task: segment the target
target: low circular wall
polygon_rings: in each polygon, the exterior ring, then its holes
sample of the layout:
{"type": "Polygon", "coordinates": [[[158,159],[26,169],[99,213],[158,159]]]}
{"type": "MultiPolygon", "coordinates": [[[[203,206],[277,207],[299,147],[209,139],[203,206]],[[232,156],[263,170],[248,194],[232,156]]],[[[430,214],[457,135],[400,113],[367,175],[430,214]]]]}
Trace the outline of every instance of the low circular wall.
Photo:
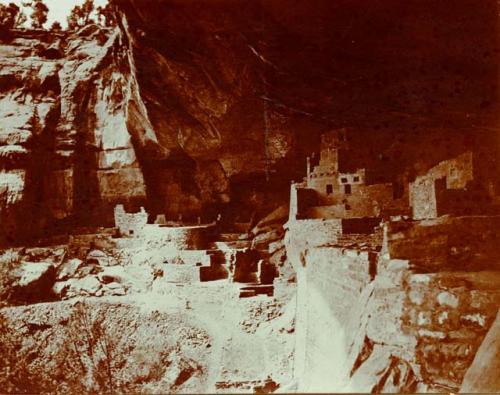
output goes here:
{"type": "Polygon", "coordinates": [[[208,244],[212,240],[215,228],[215,225],[185,226],[176,227],[154,224],[147,224],[142,231],[142,237],[146,239],[146,241],[151,242],[160,246],[170,246],[176,249],[183,250],[203,250],[208,248],[208,244]]]}

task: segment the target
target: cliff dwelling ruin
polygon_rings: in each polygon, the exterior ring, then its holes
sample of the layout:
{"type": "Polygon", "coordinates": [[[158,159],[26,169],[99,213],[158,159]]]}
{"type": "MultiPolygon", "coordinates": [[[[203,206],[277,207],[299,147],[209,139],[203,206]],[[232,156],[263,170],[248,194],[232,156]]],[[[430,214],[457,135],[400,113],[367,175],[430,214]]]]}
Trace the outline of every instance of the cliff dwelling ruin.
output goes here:
{"type": "Polygon", "coordinates": [[[498,83],[500,59],[499,3],[493,0],[421,1],[268,0],[251,2],[186,0],[0,0],[0,392],[9,394],[252,393],[500,393],[499,367],[500,241],[499,116],[498,83]]]}

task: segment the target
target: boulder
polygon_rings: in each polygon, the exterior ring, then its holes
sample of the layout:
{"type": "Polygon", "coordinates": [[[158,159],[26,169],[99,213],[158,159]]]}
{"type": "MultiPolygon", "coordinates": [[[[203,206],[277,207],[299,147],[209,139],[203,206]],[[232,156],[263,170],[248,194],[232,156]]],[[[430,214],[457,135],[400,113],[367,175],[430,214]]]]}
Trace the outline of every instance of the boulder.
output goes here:
{"type": "Polygon", "coordinates": [[[23,262],[19,268],[20,276],[16,284],[21,287],[31,286],[38,282],[45,276],[47,276],[48,273],[53,272],[54,268],[53,265],[47,262],[23,262]]]}
{"type": "Polygon", "coordinates": [[[417,384],[416,378],[412,369],[408,363],[392,355],[390,348],[379,345],[375,345],[368,357],[355,372],[351,378],[351,391],[363,393],[389,393],[414,392],[417,384]]]}
{"type": "Polygon", "coordinates": [[[118,296],[122,296],[126,294],[127,293],[127,289],[121,284],[116,282],[111,282],[107,284],[105,284],[102,288],[103,294],[105,295],[118,296]]]}
{"type": "Polygon", "coordinates": [[[96,249],[89,252],[86,257],[86,262],[89,264],[94,264],[100,266],[114,266],[118,264],[118,260],[114,257],[110,255],[107,254],[101,250],[96,249]]]}
{"type": "Polygon", "coordinates": [[[92,275],[93,276],[88,276],[80,279],[76,279],[70,280],[70,287],[66,294],[67,297],[82,296],[95,296],[100,289],[102,285],[96,276],[92,275]]]}
{"type": "Polygon", "coordinates": [[[96,264],[86,264],[82,266],[77,270],[76,277],[81,278],[91,275],[97,274],[103,270],[102,267],[96,264]]]}
{"type": "Polygon", "coordinates": [[[107,254],[100,250],[93,250],[89,252],[87,256],[87,259],[92,258],[106,258],[107,256],[107,254]]]}
{"type": "Polygon", "coordinates": [[[73,258],[65,262],[58,268],[57,279],[59,281],[68,279],[75,276],[78,270],[79,269],[84,265],[83,261],[77,258],[73,258]]]}
{"type": "Polygon", "coordinates": [[[16,280],[14,280],[12,297],[13,301],[25,303],[33,303],[47,301],[55,299],[52,291],[52,287],[55,282],[56,275],[54,266],[48,262],[23,262],[16,270],[15,274],[16,280]]]}
{"type": "Polygon", "coordinates": [[[126,275],[124,268],[121,266],[114,266],[112,267],[105,267],[97,276],[100,281],[105,284],[113,283],[122,283],[125,281],[126,275]]]}
{"type": "Polygon", "coordinates": [[[66,295],[71,286],[71,282],[69,281],[57,281],[52,288],[52,291],[58,298],[63,299],[66,295]]]}
{"type": "Polygon", "coordinates": [[[101,266],[108,266],[109,262],[109,258],[107,254],[100,250],[91,250],[87,255],[86,259],[86,263],[101,266]]]}

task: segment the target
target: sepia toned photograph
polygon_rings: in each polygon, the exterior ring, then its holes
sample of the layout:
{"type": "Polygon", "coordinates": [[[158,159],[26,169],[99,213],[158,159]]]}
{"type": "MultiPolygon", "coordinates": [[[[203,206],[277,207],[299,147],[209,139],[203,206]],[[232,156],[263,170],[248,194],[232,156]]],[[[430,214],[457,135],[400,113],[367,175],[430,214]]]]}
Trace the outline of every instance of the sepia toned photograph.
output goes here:
{"type": "Polygon", "coordinates": [[[0,394],[110,394],[500,393],[500,2],[496,0],[0,0],[0,394]]]}

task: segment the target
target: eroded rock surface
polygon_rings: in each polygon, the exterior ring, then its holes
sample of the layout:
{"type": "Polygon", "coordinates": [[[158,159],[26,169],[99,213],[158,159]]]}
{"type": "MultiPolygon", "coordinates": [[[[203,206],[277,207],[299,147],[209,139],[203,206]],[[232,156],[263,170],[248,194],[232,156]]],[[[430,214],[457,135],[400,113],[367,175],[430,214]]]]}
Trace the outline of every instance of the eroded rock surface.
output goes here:
{"type": "Polygon", "coordinates": [[[500,381],[498,373],[500,368],[499,363],[500,348],[499,329],[499,314],[496,318],[488,332],[464,378],[460,391],[462,393],[495,393],[500,391],[500,381]]]}
{"type": "Polygon", "coordinates": [[[383,167],[391,178],[401,166],[420,170],[471,141],[468,129],[485,126],[484,132],[471,139],[493,148],[495,135],[485,131],[495,124],[496,111],[492,104],[497,76],[496,66],[490,59],[495,41],[494,1],[475,6],[466,2],[452,10],[426,2],[408,13],[400,3],[391,0],[370,9],[370,27],[360,18],[353,18],[363,6],[357,1],[337,7],[325,0],[316,0],[312,6],[297,2],[293,7],[278,0],[239,5],[226,0],[210,7],[198,7],[195,2],[143,2],[132,0],[115,0],[119,26],[110,30],[91,25],[74,34],[34,31],[14,32],[12,39],[0,43],[0,114],[1,212],[4,237],[8,243],[50,227],[51,222],[72,227],[76,221],[103,225],[111,220],[110,208],[118,201],[137,208],[144,204],[152,216],[163,213],[175,219],[181,213],[194,219],[201,214],[214,218],[219,212],[248,220],[255,211],[261,216],[285,201],[289,180],[300,179],[305,158],[317,145],[320,134],[334,127],[353,125],[357,155],[351,155],[345,166],[383,167]],[[372,35],[373,28],[392,43],[391,51],[372,35]],[[423,119],[405,111],[432,113],[437,107],[448,109],[423,119]],[[392,12],[401,23],[388,27],[384,16],[392,12]],[[468,41],[448,31],[459,23],[468,41]],[[396,106],[390,111],[379,108],[386,98],[396,106]],[[473,82],[466,76],[474,71],[482,77],[473,82]],[[434,137],[438,143],[431,152],[426,148],[434,137]],[[401,58],[410,41],[415,47],[401,58]],[[346,64],[344,59],[358,59],[361,55],[366,58],[346,64]],[[397,70],[386,71],[390,64],[399,64],[397,70]],[[328,28],[331,22],[344,33],[328,28]],[[448,142],[458,140],[457,148],[448,142]],[[22,213],[33,213],[27,220],[22,213]],[[475,16],[464,20],[463,14],[475,16]]]}

